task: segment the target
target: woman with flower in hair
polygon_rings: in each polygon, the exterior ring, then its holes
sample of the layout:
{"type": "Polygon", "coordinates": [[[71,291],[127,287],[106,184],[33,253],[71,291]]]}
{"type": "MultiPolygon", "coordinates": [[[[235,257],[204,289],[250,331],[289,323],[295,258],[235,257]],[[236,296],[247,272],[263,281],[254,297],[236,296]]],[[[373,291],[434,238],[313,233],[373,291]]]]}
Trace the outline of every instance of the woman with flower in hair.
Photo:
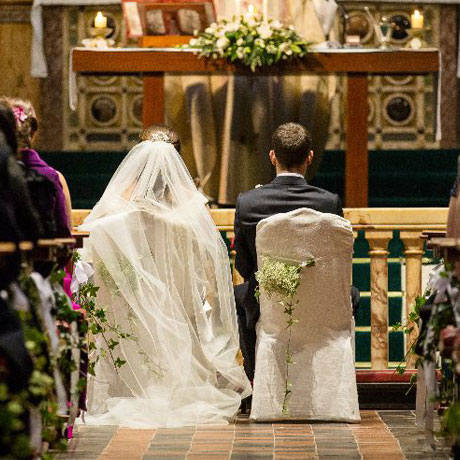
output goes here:
{"type": "Polygon", "coordinates": [[[53,199],[50,205],[52,207],[56,228],[55,237],[64,238],[71,236],[71,203],[69,190],[67,184],[63,175],[47,164],[32,147],[38,128],[38,122],[35,111],[30,101],[23,100],[18,98],[1,97],[0,102],[9,107],[13,112],[15,118],[17,129],[17,136],[19,152],[19,160],[24,164],[26,168],[34,170],[39,174],[47,178],[55,187],[55,191],[53,199]]]}

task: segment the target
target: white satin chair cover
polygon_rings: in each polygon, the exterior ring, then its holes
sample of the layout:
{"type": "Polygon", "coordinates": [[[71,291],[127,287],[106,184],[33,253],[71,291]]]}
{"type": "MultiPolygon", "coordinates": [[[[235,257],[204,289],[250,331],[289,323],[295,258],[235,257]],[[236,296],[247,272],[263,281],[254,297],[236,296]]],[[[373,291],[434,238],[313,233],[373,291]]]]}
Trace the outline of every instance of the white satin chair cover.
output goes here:
{"type": "MultiPolygon", "coordinates": [[[[315,266],[303,268],[297,297],[300,301],[293,317],[301,321],[292,328],[291,350],[295,364],[291,364],[289,371],[292,391],[289,403],[289,419],[359,422],[360,418],[352,343],[352,309],[350,295],[352,265],[353,235],[350,222],[338,216],[303,208],[288,213],[276,215],[263,220],[258,224],[256,241],[259,269],[262,265],[264,256],[282,260],[302,262],[312,258],[316,260],[315,266]]],[[[258,421],[278,420],[283,419],[282,410],[285,390],[286,352],[288,333],[286,326],[286,316],[274,296],[270,299],[262,293],[261,298],[261,314],[257,327],[258,338],[251,419],[258,421]]]]}

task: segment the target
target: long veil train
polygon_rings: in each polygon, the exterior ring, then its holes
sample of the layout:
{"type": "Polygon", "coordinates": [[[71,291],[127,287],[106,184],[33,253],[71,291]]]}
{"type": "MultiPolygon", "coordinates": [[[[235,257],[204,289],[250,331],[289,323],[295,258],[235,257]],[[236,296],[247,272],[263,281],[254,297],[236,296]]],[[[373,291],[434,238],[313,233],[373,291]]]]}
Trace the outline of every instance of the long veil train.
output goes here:
{"type": "Polygon", "coordinates": [[[181,158],[172,145],[165,142],[145,141],[134,147],[119,167],[100,200],[81,228],[90,231],[89,245],[95,270],[96,284],[100,286],[98,303],[106,307],[108,319],[133,336],[121,341],[116,348],[116,357],[127,362],[116,372],[109,359],[97,362],[96,377],[90,381],[87,424],[116,424],[135,427],[165,427],[227,422],[236,415],[241,399],[251,394],[250,384],[236,359],[239,344],[233,293],[227,249],[181,158]]]}

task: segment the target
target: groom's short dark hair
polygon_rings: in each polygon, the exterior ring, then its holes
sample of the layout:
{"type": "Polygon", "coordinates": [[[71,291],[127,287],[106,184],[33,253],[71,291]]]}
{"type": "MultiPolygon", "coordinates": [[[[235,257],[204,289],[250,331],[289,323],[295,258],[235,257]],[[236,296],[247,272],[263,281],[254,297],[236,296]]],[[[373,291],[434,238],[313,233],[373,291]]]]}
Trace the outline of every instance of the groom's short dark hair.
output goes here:
{"type": "Polygon", "coordinates": [[[312,147],[312,139],[308,130],[303,126],[297,123],[290,122],[279,126],[272,135],[272,148],[274,151],[277,159],[280,164],[286,167],[292,167],[301,165],[306,159],[312,147]]]}

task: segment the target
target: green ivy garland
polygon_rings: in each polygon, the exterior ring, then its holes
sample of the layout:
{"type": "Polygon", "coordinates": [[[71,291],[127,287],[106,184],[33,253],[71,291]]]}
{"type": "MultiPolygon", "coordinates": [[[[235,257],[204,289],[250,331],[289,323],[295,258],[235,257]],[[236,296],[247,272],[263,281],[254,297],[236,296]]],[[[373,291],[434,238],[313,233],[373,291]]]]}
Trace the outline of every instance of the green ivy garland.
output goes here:
{"type": "MultiPolygon", "coordinates": [[[[72,296],[72,300],[81,306],[81,310],[74,310],[70,301],[62,288],[65,271],[54,267],[49,278],[54,295],[53,317],[56,321],[60,341],[59,356],[53,358],[50,352],[50,343],[44,326],[41,322],[39,310],[41,301],[37,287],[27,271],[22,272],[18,281],[21,288],[29,303],[29,311],[17,311],[22,327],[26,347],[32,359],[34,368],[26,389],[16,392],[9,388],[4,378],[0,379],[0,458],[7,460],[26,459],[40,455],[43,460],[52,459],[56,451],[64,451],[67,447],[67,442],[63,435],[65,424],[65,418],[58,415],[58,408],[53,370],[58,368],[69,392],[71,373],[80,369],[81,363],[73,361],[72,350],[77,348],[82,351],[95,350],[96,357],[90,364],[88,373],[95,375],[95,366],[99,359],[106,356],[106,349],[97,350],[93,341],[89,341],[89,331],[94,336],[101,336],[106,342],[108,353],[116,370],[121,368],[126,362],[112,354],[122,339],[133,339],[132,334],[123,332],[119,326],[108,321],[105,308],[95,305],[98,289],[91,281],[81,285],[78,292],[72,296]],[[27,431],[30,410],[40,410],[43,425],[42,440],[44,446],[43,453],[33,451],[27,431]],[[76,324],[77,336],[72,331],[72,324],[76,324]],[[111,338],[107,336],[110,332],[111,338]]],[[[86,386],[87,380],[85,376],[80,376],[76,389],[77,399],[86,386]]],[[[80,256],[75,252],[73,256],[74,262],[78,262],[80,256]]],[[[0,378],[4,371],[0,361],[0,378]]]]}

